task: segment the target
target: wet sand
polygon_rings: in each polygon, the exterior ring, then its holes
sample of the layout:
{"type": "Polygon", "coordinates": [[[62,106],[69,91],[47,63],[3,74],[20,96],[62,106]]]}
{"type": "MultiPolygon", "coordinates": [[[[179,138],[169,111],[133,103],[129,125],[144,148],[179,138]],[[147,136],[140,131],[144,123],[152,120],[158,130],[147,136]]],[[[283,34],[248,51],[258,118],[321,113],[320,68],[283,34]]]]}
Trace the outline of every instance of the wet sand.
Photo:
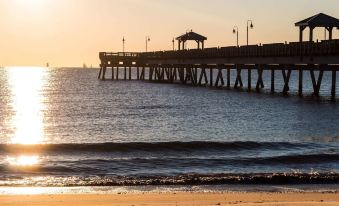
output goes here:
{"type": "Polygon", "coordinates": [[[339,206],[339,193],[320,193],[309,192],[303,193],[295,192],[281,193],[259,192],[240,192],[210,193],[188,192],[180,192],[178,193],[162,193],[112,194],[95,194],[73,195],[17,195],[13,196],[9,195],[4,195],[0,196],[0,206],[40,206],[44,205],[53,206],[95,206],[133,206],[196,206],[219,205],[255,206],[259,205],[270,206],[339,206]]]}

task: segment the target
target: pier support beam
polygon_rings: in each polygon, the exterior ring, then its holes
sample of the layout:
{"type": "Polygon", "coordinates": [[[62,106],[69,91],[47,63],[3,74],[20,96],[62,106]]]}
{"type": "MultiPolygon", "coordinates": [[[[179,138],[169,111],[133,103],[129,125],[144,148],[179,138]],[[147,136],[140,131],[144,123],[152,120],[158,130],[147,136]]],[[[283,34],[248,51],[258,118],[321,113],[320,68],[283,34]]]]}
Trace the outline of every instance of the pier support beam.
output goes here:
{"type": "Polygon", "coordinates": [[[173,83],[174,79],[173,81],[173,67],[172,66],[168,66],[167,72],[168,70],[167,76],[168,74],[167,79],[168,77],[168,82],[173,83]]]}
{"type": "Polygon", "coordinates": [[[251,89],[251,79],[252,79],[251,75],[252,71],[251,73],[251,68],[248,68],[248,90],[250,93],[251,89]]]}
{"type": "Polygon", "coordinates": [[[314,96],[319,97],[321,85],[323,77],[324,69],[323,71],[320,67],[318,79],[317,81],[315,78],[314,70],[310,70],[310,73],[312,81],[313,88],[314,92],[314,96]]]}
{"type": "Polygon", "coordinates": [[[173,83],[174,81],[174,68],[171,66],[169,66],[168,71],[168,76],[169,74],[168,78],[170,83],[173,83]]]}
{"type": "Polygon", "coordinates": [[[186,75],[185,77],[184,84],[187,84],[190,80],[191,82],[192,83],[190,84],[195,85],[194,79],[193,68],[191,66],[187,65],[185,71],[186,69],[186,75]]]}
{"type": "Polygon", "coordinates": [[[162,67],[157,66],[155,69],[156,73],[156,80],[160,82],[162,79],[162,71],[163,71],[162,67]]]}
{"type": "Polygon", "coordinates": [[[185,71],[183,66],[180,66],[178,69],[179,76],[180,82],[184,84],[185,76],[185,71]]]}
{"type": "Polygon", "coordinates": [[[213,84],[213,66],[211,66],[210,69],[210,85],[212,88],[213,84]]]}
{"type": "Polygon", "coordinates": [[[155,69],[155,79],[156,81],[160,81],[161,79],[161,75],[162,77],[161,72],[161,68],[158,66],[156,66],[155,69]]]}
{"type": "Polygon", "coordinates": [[[197,86],[198,84],[198,69],[196,65],[193,69],[192,67],[193,76],[194,80],[194,85],[197,86]]]}
{"type": "Polygon", "coordinates": [[[172,78],[173,71],[172,73],[173,68],[170,66],[169,65],[166,71],[167,78],[168,82],[173,82],[173,76],[172,78]]]}
{"type": "Polygon", "coordinates": [[[231,73],[231,68],[229,67],[227,67],[227,88],[230,89],[231,85],[231,79],[230,81],[231,77],[230,79],[231,73]]]}
{"type": "Polygon", "coordinates": [[[275,92],[275,70],[273,69],[271,69],[271,94],[274,94],[275,92]]]}
{"type": "Polygon", "coordinates": [[[303,95],[303,69],[299,69],[299,85],[298,90],[298,94],[301,98],[303,95]]]}
{"type": "Polygon", "coordinates": [[[243,84],[241,74],[242,69],[240,65],[237,65],[236,68],[237,74],[234,88],[237,89],[240,87],[241,89],[243,86],[243,84]]]}
{"type": "Polygon", "coordinates": [[[168,72],[169,68],[166,66],[167,67],[163,68],[163,72],[164,70],[163,75],[164,80],[168,81],[170,79],[169,76],[169,70],[168,72]]]}
{"type": "Polygon", "coordinates": [[[102,80],[105,80],[105,78],[107,67],[105,65],[103,68],[102,80]]]}
{"type": "Polygon", "coordinates": [[[149,68],[149,81],[153,81],[153,76],[154,68],[155,67],[151,66],[149,68]]]}
{"type": "Polygon", "coordinates": [[[292,71],[293,70],[288,69],[286,74],[286,68],[282,70],[282,71],[284,82],[283,94],[286,95],[288,95],[289,89],[290,91],[289,84],[290,78],[292,71]]]}
{"type": "Polygon", "coordinates": [[[336,95],[336,72],[334,69],[332,72],[332,82],[331,95],[332,99],[335,99],[336,95]]]}
{"type": "Polygon", "coordinates": [[[158,64],[157,66],[156,64],[153,68],[153,81],[157,81],[159,78],[158,64]]]}
{"type": "Polygon", "coordinates": [[[101,65],[98,77],[99,80],[101,78],[103,67],[101,65]]]}
{"type": "Polygon", "coordinates": [[[263,66],[261,65],[260,64],[257,68],[258,74],[258,80],[256,86],[256,91],[259,92],[260,92],[260,89],[264,88],[263,77],[263,66]]]}
{"type": "Polygon", "coordinates": [[[216,80],[215,87],[222,88],[220,87],[224,86],[224,82],[222,70],[223,70],[223,66],[221,65],[216,66],[218,67],[218,74],[216,80]],[[221,84],[219,86],[219,80],[221,84]]]}
{"type": "Polygon", "coordinates": [[[175,67],[171,66],[169,68],[169,80],[172,84],[174,81],[174,77],[175,67]]]}
{"type": "Polygon", "coordinates": [[[110,79],[114,80],[114,67],[112,65],[112,78],[110,79]]]}
{"type": "Polygon", "coordinates": [[[178,80],[177,79],[177,68],[176,67],[172,67],[170,71],[171,71],[171,82],[174,83],[174,81],[178,80]]]}
{"type": "Polygon", "coordinates": [[[140,78],[141,80],[145,80],[145,67],[143,66],[141,71],[140,78]]]}
{"type": "Polygon", "coordinates": [[[127,67],[125,65],[124,70],[124,80],[127,80],[127,67]]]}
{"type": "Polygon", "coordinates": [[[205,85],[208,84],[208,80],[206,72],[206,66],[204,65],[201,66],[201,71],[199,79],[199,86],[202,86],[202,81],[204,77],[204,83],[205,85]]]}
{"type": "Polygon", "coordinates": [[[154,66],[153,69],[154,77],[153,75],[153,80],[156,81],[157,81],[159,77],[158,70],[157,66],[154,66]]]}
{"type": "Polygon", "coordinates": [[[129,80],[133,79],[132,78],[131,71],[131,67],[129,67],[129,80]]]}
{"type": "Polygon", "coordinates": [[[161,72],[159,72],[160,74],[160,79],[159,80],[163,82],[165,81],[165,71],[166,67],[165,69],[162,65],[160,68],[161,72]]]}
{"type": "Polygon", "coordinates": [[[178,76],[177,71],[178,73],[178,68],[176,67],[174,67],[174,71],[172,72],[174,72],[174,76],[173,77],[174,81],[177,81],[178,80],[178,76]]]}

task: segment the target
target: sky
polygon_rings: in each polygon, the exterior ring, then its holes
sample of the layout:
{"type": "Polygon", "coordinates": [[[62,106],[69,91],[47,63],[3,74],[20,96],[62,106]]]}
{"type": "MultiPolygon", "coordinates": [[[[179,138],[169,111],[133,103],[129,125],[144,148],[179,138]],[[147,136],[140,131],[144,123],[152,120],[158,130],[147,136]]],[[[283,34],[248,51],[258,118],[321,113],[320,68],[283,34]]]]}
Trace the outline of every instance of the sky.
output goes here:
{"type": "MultiPolygon", "coordinates": [[[[99,62],[98,53],[102,51],[110,51],[115,52],[122,51],[122,40],[124,36],[126,40],[125,47],[127,51],[141,52],[145,50],[145,40],[148,35],[151,40],[148,45],[149,51],[158,50],[172,50],[172,39],[190,30],[200,33],[208,38],[205,47],[232,46],[236,44],[236,36],[232,32],[235,25],[239,27],[239,40],[241,45],[246,44],[246,28],[247,20],[252,20],[255,28],[249,31],[249,44],[288,42],[298,41],[298,28],[294,27],[294,23],[321,12],[339,18],[339,0],[0,0],[0,66],[44,66],[47,62],[54,67],[64,67],[80,66],[84,64],[98,66],[99,62]]],[[[324,36],[324,29],[317,29],[315,39],[323,40],[324,36]]],[[[334,30],[334,38],[339,38],[339,30],[334,30]]],[[[194,44],[187,45],[193,49],[194,44]]],[[[307,33],[304,38],[307,39],[307,33]]]]}

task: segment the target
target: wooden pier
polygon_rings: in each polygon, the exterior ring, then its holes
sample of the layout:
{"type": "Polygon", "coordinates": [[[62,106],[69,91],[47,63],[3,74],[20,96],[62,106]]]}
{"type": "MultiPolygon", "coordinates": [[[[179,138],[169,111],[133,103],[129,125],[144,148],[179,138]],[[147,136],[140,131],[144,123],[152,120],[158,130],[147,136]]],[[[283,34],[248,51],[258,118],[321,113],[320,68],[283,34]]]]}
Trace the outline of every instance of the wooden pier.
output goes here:
{"type": "Polygon", "coordinates": [[[289,91],[289,84],[292,73],[299,76],[298,95],[303,96],[304,76],[306,72],[310,75],[312,82],[314,95],[318,97],[324,73],[325,72],[330,72],[332,76],[331,96],[334,100],[336,93],[336,74],[339,69],[339,40],[332,40],[318,43],[309,42],[303,43],[277,44],[257,45],[237,47],[210,48],[202,50],[187,50],[158,52],[138,53],[110,53],[100,52],[101,67],[98,78],[103,79],[119,80],[119,72],[123,72],[123,80],[132,80],[132,69],[136,70],[136,80],[156,82],[189,84],[193,86],[209,86],[233,88],[246,88],[242,76],[243,72],[247,72],[247,88],[250,92],[253,86],[259,93],[265,86],[263,79],[263,71],[268,69],[271,73],[270,89],[272,94],[276,93],[275,82],[275,76],[280,73],[283,77],[285,85],[282,89],[282,93],[287,95],[289,91]],[[235,82],[231,82],[231,70],[236,70],[236,75],[235,82]],[[252,75],[253,71],[257,73],[257,79],[254,80],[254,85],[252,75]],[[110,68],[112,76],[108,77],[105,75],[110,68]]]}
{"type": "Polygon", "coordinates": [[[178,51],[165,51],[138,53],[126,52],[119,52],[115,53],[105,52],[100,52],[99,56],[101,63],[98,78],[104,80],[108,79],[115,80],[119,80],[119,72],[123,72],[123,80],[132,80],[132,69],[136,71],[136,80],[165,83],[173,83],[188,84],[194,86],[208,86],[220,88],[222,87],[239,89],[259,92],[268,85],[272,94],[279,92],[275,82],[276,75],[282,75],[284,82],[284,86],[280,90],[284,95],[288,95],[290,90],[290,80],[292,75],[298,75],[298,95],[303,97],[304,81],[304,77],[308,72],[312,81],[313,91],[313,95],[318,97],[321,87],[324,74],[326,72],[330,73],[332,77],[331,96],[334,101],[336,97],[336,86],[337,80],[336,76],[339,69],[339,39],[332,39],[332,33],[333,27],[323,24],[324,20],[333,20],[331,23],[335,25],[339,24],[333,18],[320,14],[295,24],[300,27],[300,42],[281,43],[257,45],[210,48],[200,48],[200,43],[208,39],[193,32],[180,36],[178,51]],[[313,42],[313,31],[315,27],[322,27],[326,28],[330,33],[330,39],[319,42],[313,42]],[[188,40],[195,40],[198,44],[198,49],[184,50],[180,43],[188,40]],[[302,42],[302,34],[306,27],[310,27],[310,39],[306,42],[302,42]],[[264,82],[263,71],[269,71],[271,75],[270,82],[264,82]],[[243,82],[243,73],[247,71],[247,82],[243,82]],[[235,82],[231,82],[231,74],[236,73],[235,82]],[[111,70],[111,77],[106,76],[108,70],[111,70]],[[257,74],[254,80],[252,75],[254,72],[257,74]],[[318,20],[321,20],[321,25],[316,24],[318,20]],[[237,72],[230,72],[233,70],[237,72]]]}

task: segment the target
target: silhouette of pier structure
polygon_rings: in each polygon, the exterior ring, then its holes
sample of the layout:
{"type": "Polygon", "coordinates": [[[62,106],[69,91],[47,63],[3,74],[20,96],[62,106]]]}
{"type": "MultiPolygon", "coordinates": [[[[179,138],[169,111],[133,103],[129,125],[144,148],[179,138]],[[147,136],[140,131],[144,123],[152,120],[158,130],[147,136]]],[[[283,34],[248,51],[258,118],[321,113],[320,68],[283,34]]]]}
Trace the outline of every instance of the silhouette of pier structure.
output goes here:
{"type": "Polygon", "coordinates": [[[129,52],[100,52],[99,56],[101,61],[98,78],[104,80],[108,79],[119,80],[119,72],[123,69],[123,76],[122,80],[132,80],[132,69],[136,69],[136,80],[165,83],[175,83],[188,84],[194,86],[208,86],[244,89],[260,92],[265,86],[263,75],[264,71],[269,71],[271,76],[269,84],[271,94],[277,93],[276,82],[276,75],[280,73],[283,78],[284,85],[281,91],[284,95],[289,95],[291,74],[298,75],[298,95],[303,97],[304,77],[306,72],[310,74],[312,83],[314,96],[319,96],[320,91],[323,78],[325,72],[330,72],[332,77],[331,88],[331,95],[332,99],[336,99],[336,93],[337,73],[339,70],[339,39],[332,39],[332,32],[334,28],[339,29],[339,20],[324,14],[319,14],[296,23],[296,26],[300,27],[300,42],[266,44],[262,45],[236,46],[216,48],[204,48],[204,41],[208,39],[191,31],[177,38],[179,51],[164,51],[137,53],[129,52]],[[313,42],[313,30],[317,27],[324,27],[329,33],[329,39],[319,42],[313,42]],[[198,45],[198,49],[185,50],[183,45],[186,40],[192,40],[196,41],[198,45]],[[303,32],[308,26],[310,30],[310,37],[309,41],[303,42],[303,32]],[[242,74],[247,71],[247,85],[245,85],[242,74]],[[236,75],[235,82],[231,82],[232,69],[236,75]],[[111,76],[107,77],[107,70],[111,70],[111,76]],[[256,79],[252,77],[253,72],[257,72],[256,79]]]}

